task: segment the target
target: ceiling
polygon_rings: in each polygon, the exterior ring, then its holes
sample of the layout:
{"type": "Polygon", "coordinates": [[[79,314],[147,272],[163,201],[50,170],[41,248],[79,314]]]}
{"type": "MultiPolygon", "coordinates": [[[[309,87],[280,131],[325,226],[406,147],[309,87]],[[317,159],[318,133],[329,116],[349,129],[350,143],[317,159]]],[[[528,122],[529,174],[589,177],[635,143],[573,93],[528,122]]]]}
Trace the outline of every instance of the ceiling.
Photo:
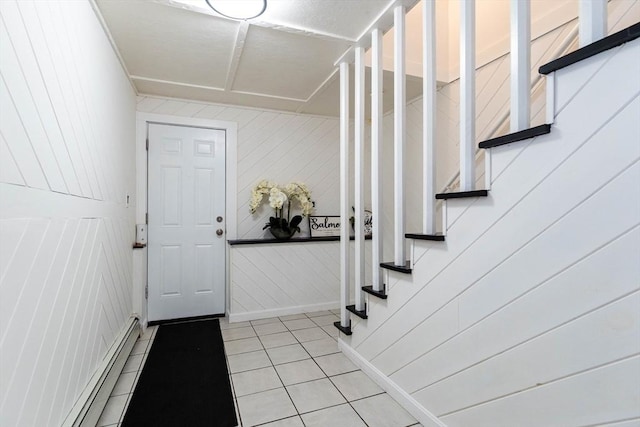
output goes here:
{"type": "MultiPolygon", "coordinates": [[[[337,68],[334,63],[366,34],[376,22],[383,26],[390,26],[389,12],[398,1],[414,6],[418,0],[269,0],[266,12],[258,18],[248,21],[234,21],[217,14],[207,6],[205,0],[96,0],[101,15],[133,83],[140,94],[145,94],[314,114],[337,116],[339,112],[339,83],[337,68]]],[[[420,95],[422,88],[421,78],[407,76],[407,100],[420,95]]],[[[384,110],[392,110],[392,74],[385,70],[384,110]]]]}

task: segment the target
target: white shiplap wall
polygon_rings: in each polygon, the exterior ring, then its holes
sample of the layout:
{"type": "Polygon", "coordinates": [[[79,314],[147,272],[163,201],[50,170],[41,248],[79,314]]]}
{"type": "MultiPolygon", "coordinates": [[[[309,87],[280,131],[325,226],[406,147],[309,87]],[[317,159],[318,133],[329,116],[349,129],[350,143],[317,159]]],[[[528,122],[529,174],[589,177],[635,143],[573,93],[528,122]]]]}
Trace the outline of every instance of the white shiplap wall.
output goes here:
{"type": "MultiPolygon", "coordinates": [[[[339,122],[337,118],[323,117],[147,96],[138,96],[137,110],[141,112],[233,122],[237,122],[237,176],[227,178],[237,180],[237,239],[253,239],[272,236],[262,228],[272,214],[267,198],[256,214],[250,214],[248,205],[252,187],[263,178],[285,184],[294,181],[303,181],[311,190],[316,206],[315,215],[337,215],[339,211],[339,134],[339,122]]],[[[235,246],[230,247],[229,278],[229,313],[231,320],[242,320],[338,307],[339,283],[336,272],[340,269],[336,242],[317,242],[319,243],[235,246]]],[[[301,223],[302,235],[308,235],[307,221],[301,223]]]]}
{"type": "Polygon", "coordinates": [[[137,107],[138,112],[236,122],[238,126],[237,141],[237,239],[269,237],[268,231],[262,231],[262,227],[273,213],[266,198],[262,207],[253,216],[248,210],[252,187],[264,178],[285,185],[293,181],[303,181],[311,189],[313,199],[316,203],[316,215],[333,215],[339,212],[339,202],[337,192],[339,181],[338,167],[339,163],[339,119],[273,111],[148,96],[139,96],[137,107]]]}
{"type": "MultiPolygon", "coordinates": [[[[476,125],[478,142],[507,133],[509,126],[507,121],[506,126],[500,126],[503,116],[509,109],[509,85],[510,71],[509,55],[506,54],[477,69],[476,125]],[[496,127],[498,133],[492,133],[496,127]]],[[[455,180],[449,191],[447,187],[459,171],[459,79],[437,89],[437,145],[436,188],[437,192],[456,191],[459,183],[455,180]]],[[[422,226],[422,97],[407,103],[407,123],[406,192],[407,232],[422,232],[422,226]]],[[[536,74],[539,66],[551,60],[555,49],[567,36],[576,23],[570,22],[535,40],[532,44],[532,75],[536,74]]],[[[385,200],[393,200],[393,113],[389,113],[383,120],[384,159],[383,176],[383,191],[385,200]]],[[[393,229],[393,203],[384,203],[385,259],[390,260],[393,255],[393,239],[389,232],[393,229]]],[[[531,114],[532,126],[541,124],[544,119],[544,90],[539,90],[533,94],[533,106],[531,114]]],[[[484,158],[481,154],[477,163],[477,188],[484,188],[484,158]]],[[[437,215],[438,227],[441,230],[441,216],[437,215]]]]}
{"type": "Polygon", "coordinates": [[[134,145],[135,95],[89,2],[39,2],[2,0],[0,4],[0,402],[0,426],[53,426],[60,425],[131,314],[133,218],[134,209],[126,207],[127,195],[135,203],[134,145]]]}
{"type": "MultiPolygon", "coordinates": [[[[500,125],[510,106],[509,80],[510,76],[510,58],[508,53],[491,60],[476,70],[476,141],[480,142],[509,132],[509,120],[500,125]]],[[[457,191],[459,183],[455,177],[459,170],[459,78],[437,89],[437,144],[436,191],[457,191]]],[[[421,233],[422,225],[422,97],[407,103],[407,163],[406,167],[407,197],[407,231],[421,233]]],[[[558,51],[578,26],[575,19],[531,41],[531,77],[538,75],[538,68],[563,53],[558,51]]],[[[640,2],[633,0],[609,0],[608,5],[608,34],[622,30],[640,20],[640,2]]],[[[389,113],[384,120],[385,162],[384,171],[384,196],[388,201],[393,199],[393,113],[389,113]]],[[[545,84],[543,79],[532,93],[531,126],[543,124],[545,117],[545,84]]],[[[476,165],[476,188],[484,188],[484,152],[480,149],[476,165]]],[[[393,205],[385,204],[384,219],[384,230],[393,230],[393,205]]],[[[391,234],[385,233],[385,258],[391,260],[393,240],[391,234]]],[[[577,47],[577,35],[567,47],[566,52],[574,51],[577,47]]],[[[438,213],[438,229],[442,230],[440,222],[441,217],[438,213]]]]}
{"type": "MultiPolygon", "coordinates": [[[[345,341],[346,349],[364,363],[374,367],[384,380],[403,393],[408,402],[435,415],[447,426],[504,426],[607,425],[626,420],[635,426],[640,420],[640,237],[640,129],[637,122],[640,112],[640,39],[558,71],[556,121],[550,135],[493,149],[492,193],[486,198],[450,201],[447,241],[443,243],[417,242],[413,276],[392,274],[388,299],[383,304],[371,299],[369,320],[358,324],[351,339],[345,341]]],[[[432,426],[424,412],[423,422],[432,426]]]]}
{"type": "MultiPolygon", "coordinates": [[[[312,243],[294,243],[247,245],[234,246],[231,252],[231,296],[230,321],[240,321],[339,308],[340,282],[339,276],[340,258],[340,242],[314,242],[312,243]]],[[[365,244],[365,279],[370,281],[371,263],[371,246],[369,240],[365,244]]],[[[355,277],[352,258],[351,282],[354,283],[355,277]]],[[[351,297],[354,298],[354,288],[351,286],[351,297]]],[[[355,248],[352,241],[351,248],[352,255],[355,248]]]]}

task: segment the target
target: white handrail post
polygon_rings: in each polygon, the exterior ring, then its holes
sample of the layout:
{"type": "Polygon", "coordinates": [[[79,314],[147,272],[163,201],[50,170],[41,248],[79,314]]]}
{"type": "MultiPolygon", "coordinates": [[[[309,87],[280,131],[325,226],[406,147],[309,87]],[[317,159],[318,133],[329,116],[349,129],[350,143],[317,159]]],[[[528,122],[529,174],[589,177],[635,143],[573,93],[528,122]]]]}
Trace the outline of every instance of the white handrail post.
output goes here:
{"type": "Polygon", "coordinates": [[[530,127],[530,47],[531,43],[530,20],[530,0],[511,0],[511,33],[510,37],[511,47],[511,98],[510,121],[510,132],[515,132],[526,129],[530,127]]]}
{"type": "Polygon", "coordinates": [[[594,42],[604,37],[607,32],[607,0],[580,0],[579,7],[579,46],[582,47],[594,42]]]}
{"type": "Polygon", "coordinates": [[[365,278],[364,243],[364,135],[365,79],[364,48],[360,47],[355,47],[355,54],[354,98],[355,168],[354,172],[355,180],[355,208],[354,217],[355,221],[354,225],[355,231],[355,310],[362,311],[365,309],[364,304],[364,296],[362,290],[365,278]]]}
{"type": "Polygon", "coordinates": [[[341,61],[340,66],[340,210],[341,216],[340,249],[341,270],[340,274],[341,290],[340,298],[341,302],[341,326],[345,328],[350,327],[350,316],[346,308],[349,302],[350,294],[350,279],[349,256],[350,241],[349,222],[349,64],[341,61]]]}
{"type": "Polygon", "coordinates": [[[436,43],[436,39],[435,0],[425,0],[423,4],[423,118],[423,186],[424,190],[423,211],[423,234],[435,234],[436,224],[435,192],[436,166],[435,151],[436,129],[436,43]]]}
{"type": "Polygon", "coordinates": [[[475,187],[475,0],[460,0],[460,7],[460,103],[460,191],[472,191],[475,187]]]}
{"type": "Polygon", "coordinates": [[[381,178],[382,170],[381,166],[382,146],[382,114],[383,66],[382,53],[383,33],[378,29],[373,29],[372,34],[372,61],[371,80],[372,90],[371,113],[371,175],[372,207],[373,224],[372,229],[372,289],[378,292],[383,291],[383,273],[380,267],[382,253],[383,249],[382,244],[382,205],[381,178]]]}
{"type": "Polygon", "coordinates": [[[546,117],[545,124],[553,124],[555,120],[555,72],[550,72],[546,77],[546,117]]]}
{"type": "Polygon", "coordinates": [[[404,158],[406,139],[406,107],[405,52],[405,6],[399,5],[394,8],[394,27],[395,31],[394,48],[394,255],[394,263],[398,266],[404,266],[406,261],[404,236],[405,232],[405,216],[404,207],[405,203],[404,180],[404,158]]]}

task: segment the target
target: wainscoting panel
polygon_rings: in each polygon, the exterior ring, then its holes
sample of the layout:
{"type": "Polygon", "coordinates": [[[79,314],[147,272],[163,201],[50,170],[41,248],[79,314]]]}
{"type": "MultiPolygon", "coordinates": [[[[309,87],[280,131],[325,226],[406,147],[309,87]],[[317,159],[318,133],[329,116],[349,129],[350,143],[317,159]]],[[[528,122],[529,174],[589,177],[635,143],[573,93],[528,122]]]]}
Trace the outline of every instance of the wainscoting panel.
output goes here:
{"type": "Polygon", "coordinates": [[[7,0],[0,2],[0,136],[0,411],[0,424],[10,426],[60,426],[132,314],[132,245],[134,238],[135,175],[134,170],[135,94],[89,2],[47,2],[7,0]]]}
{"type": "MultiPolygon", "coordinates": [[[[339,258],[340,242],[306,242],[300,243],[262,244],[233,246],[231,250],[231,302],[230,315],[232,321],[239,321],[322,310],[339,308],[339,296],[340,284],[339,275],[340,263],[339,258]]],[[[365,244],[365,273],[367,284],[371,276],[371,244],[368,240],[365,244]]],[[[354,270],[352,265],[350,280],[354,281],[354,270]]]]}

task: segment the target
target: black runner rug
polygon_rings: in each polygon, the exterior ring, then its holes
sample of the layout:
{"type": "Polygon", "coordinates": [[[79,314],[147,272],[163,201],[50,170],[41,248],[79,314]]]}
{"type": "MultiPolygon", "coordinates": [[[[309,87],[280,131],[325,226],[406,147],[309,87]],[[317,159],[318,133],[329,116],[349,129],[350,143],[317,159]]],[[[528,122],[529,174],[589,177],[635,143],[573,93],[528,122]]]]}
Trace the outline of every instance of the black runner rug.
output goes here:
{"type": "Polygon", "coordinates": [[[224,353],[224,347],[218,319],[160,325],[144,366],[122,423],[122,427],[135,426],[199,426],[232,427],[237,425],[233,399],[224,353]]]}

